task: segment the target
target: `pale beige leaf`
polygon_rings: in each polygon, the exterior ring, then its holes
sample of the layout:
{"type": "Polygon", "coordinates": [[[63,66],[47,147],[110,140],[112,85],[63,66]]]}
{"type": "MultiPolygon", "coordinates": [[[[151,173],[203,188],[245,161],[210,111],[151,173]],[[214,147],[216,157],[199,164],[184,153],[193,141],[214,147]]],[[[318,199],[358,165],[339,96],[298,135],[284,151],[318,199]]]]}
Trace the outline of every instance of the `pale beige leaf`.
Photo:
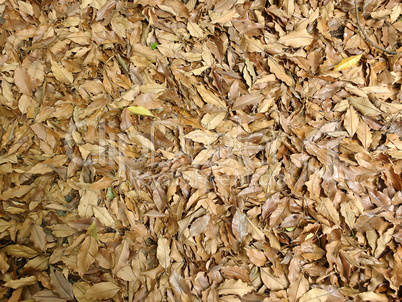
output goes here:
{"type": "Polygon", "coordinates": [[[208,114],[210,113],[205,114],[201,121],[201,124],[208,130],[212,130],[214,129],[222,123],[226,115],[226,112],[220,112],[216,114],[208,114]]]}
{"type": "Polygon", "coordinates": [[[234,236],[235,234],[236,239],[242,242],[244,238],[248,235],[248,229],[247,218],[245,214],[243,213],[237,208],[232,220],[232,229],[234,236]]]}
{"type": "Polygon", "coordinates": [[[93,206],[96,206],[98,202],[98,196],[95,192],[88,190],[86,190],[81,196],[80,202],[78,206],[78,213],[80,217],[84,218],[91,217],[93,214],[93,206]]]}
{"type": "Polygon", "coordinates": [[[362,97],[349,97],[347,98],[352,106],[361,113],[365,115],[371,116],[375,116],[381,114],[381,111],[370,102],[368,98],[362,97]]]}
{"type": "Polygon", "coordinates": [[[277,78],[282,81],[286,83],[288,86],[293,87],[294,85],[294,81],[291,76],[289,76],[283,66],[283,64],[279,63],[276,59],[272,58],[269,58],[268,60],[268,64],[272,73],[274,73],[277,78]]]}
{"type": "Polygon", "coordinates": [[[114,220],[107,209],[105,207],[97,206],[93,206],[93,208],[94,216],[102,223],[107,227],[110,227],[114,225],[114,220]]]}
{"type": "Polygon", "coordinates": [[[293,47],[303,47],[309,45],[313,42],[313,36],[312,36],[308,33],[306,29],[303,29],[298,31],[292,32],[282,37],[278,40],[278,43],[288,46],[293,47]]]}
{"type": "Polygon", "coordinates": [[[369,291],[367,292],[359,293],[358,295],[361,299],[362,301],[379,302],[385,302],[390,301],[386,294],[375,293],[371,291],[369,291]]]}
{"type": "Polygon", "coordinates": [[[196,23],[189,21],[187,24],[187,29],[193,37],[200,38],[202,38],[204,34],[203,35],[203,31],[196,23]]]}
{"type": "Polygon", "coordinates": [[[307,279],[302,275],[301,276],[301,277],[291,283],[287,291],[288,293],[289,298],[290,302],[297,302],[302,295],[308,291],[309,287],[309,283],[307,279]]]}
{"type": "Polygon", "coordinates": [[[258,226],[254,223],[246,216],[247,222],[248,222],[247,225],[248,231],[250,234],[255,240],[262,241],[265,239],[265,235],[264,234],[258,226]]]}
{"type": "Polygon", "coordinates": [[[352,138],[355,133],[359,124],[359,117],[357,113],[354,109],[354,108],[350,106],[347,111],[345,115],[344,122],[344,126],[348,133],[352,138]]]}
{"type": "Polygon", "coordinates": [[[340,223],[339,214],[337,210],[335,208],[332,202],[329,198],[326,198],[322,197],[317,203],[317,204],[316,208],[318,212],[328,219],[329,219],[338,226],[340,223]]]}
{"type": "Polygon", "coordinates": [[[224,101],[220,99],[220,98],[210,91],[206,89],[203,85],[197,85],[196,87],[198,92],[204,101],[205,103],[213,105],[224,108],[226,109],[226,105],[224,101]]]}
{"type": "Polygon", "coordinates": [[[27,71],[31,79],[32,83],[32,85],[35,87],[40,86],[43,82],[45,77],[44,68],[44,64],[39,60],[35,60],[33,63],[28,66],[27,71]]]}
{"type": "Polygon", "coordinates": [[[114,283],[110,282],[101,282],[93,285],[86,290],[85,294],[85,298],[95,300],[99,300],[110,299],[114,297],[120,289],[120,287],[114,283]]]}
{"type": "Polygon", "coordinates": [[[289,203],[287,199],[281,201],[277,207],[272,213],[270,217],[270,226],[273,227],[277,226],[278,225],[290,214],[289,203]]]}
{"type": "Polygon", "coordinates": [[[7,261],[8,260],[6,255],[4,251],[0,250],[0,272],[4,275],[6,273],[10,266],[7,261]]]}
{"type": "Polygon", "coordinates": [[[355,221],[355,217],[352,209],[349,204],[350,203],[342,202],[340,206],[340,210],[341,214],[345,219],[346,224],[348,225],[351,230],[354,228],[355,221]]]}
{"type": "Polygon", "coordinates": [[[242,296],[252,291],[254,288],[246,283],[240,280],[228,279],[227,278],[218,288],[218,294],[222,295],[226,295],[235,294],[241,296],[242,296]]]}
{"type": "Polygon", "coordinates": [[[74,79],[72,73],[70,72],[66,69],[60,64],[52,60],[51,61],[51,67],[53,74],[57,80],[61,82],[67,84],[72,84],[74,79]]]}
{"type": "Polygon", "coordinates": [[[124,238],[118,247],[117,245],[117,247],[114,254],[115,264],[112,271],[115,274],[127,264],[127,261],[129,256],[130,250],[127,242],[124,238]]]}
{"type": "Polygon", "coordinates": [[[321,187],[322,177],[324,173],[324,168],[317,170],[313,173],[310,175],[309,179],[305,184],[310,194],[310,198],[313,200],[318,200],[320,196],[321,192],[321,187]]]}
{"type": "Polygon", "coordinates": [[[23,258],[32,258],[38,255],[39,253],[33,249],[27,246],[22,245],[18,244],[12,244],[4,247],[1,249],[9,255],[14,257],[23,258]]]}
{"type": "Polygon", "coordinates": [[[327,299],[329,295],[329,293],[325,290],[318,288],[314,288],[304,294],[300,299],[299,302],[325,302],[327,299]]]}
{"type": "Polygon", "coordinates": [[[5,287],[9,287],[15,289],[22,287],[27,286],[33,285],[37,283],[37,277],[35,276],[28,276],[30,277],[25,277],[18,279],[14,280],[10,280],[3,284],[5,287]]]}
{"type": "Polygon", "coordinates": [[[269,289],[273,291],[281,290],[286,288],[289,286],[289,282],[285,274],[283,274],[279,276],[275,276],[272,271],[271,269],[265,267],[261,267],[261,278],[263,282],[267,287],[269,289]]]}
{"type": "Polygon", "coordinates": [[[169,239],[162,237],[161,236],[158,240],[157,255],[157,257],[161,266],[166,269],[170,264],[170,243],[169,239]]]}
{"type": "Polygon", "coordinates": [[[370,145],[372,142],[372,134],[371,134],[369,126],[362,120],[360,120],[358,127],[356,131],[358,139],[359,139],[363,146],[363,147],[367,149],[370,145]]]}
{"type": "Polygon", "coordinates": [[[233,9],[229,11],[225,11],[221,13],[214,13],[216,12],[211,13],[211,23],[216,24],[214,23],[224,24],[229,21],[233,18],[237,10],[233,9]]]}
{"type": "Polygon", "coordinates": [[[219,134],[211,131],[205,130],[195,130],[185,135],[184,137],[192,140],[193,141],[204,144],[206,146],[211,144],[217,140],[219,136],[219,134]]]}
{"type": "Polygon", "coordinates": [[[208,226],[210,220],[210,216],[211,215],[207,214],[203,216],[199,218],[198,218],[192,223],[190,228],[188,237],[198,236],[199,235],[205,231],[208,226]]]}
{"type": "Polygon", "coordinates": [[[211,157],[214,152],[214,149],[210,148],[212,149],[205,149],[200,152],[194,159],[192,163],[194,165],[202,165],[207,163],[211,157]]]}

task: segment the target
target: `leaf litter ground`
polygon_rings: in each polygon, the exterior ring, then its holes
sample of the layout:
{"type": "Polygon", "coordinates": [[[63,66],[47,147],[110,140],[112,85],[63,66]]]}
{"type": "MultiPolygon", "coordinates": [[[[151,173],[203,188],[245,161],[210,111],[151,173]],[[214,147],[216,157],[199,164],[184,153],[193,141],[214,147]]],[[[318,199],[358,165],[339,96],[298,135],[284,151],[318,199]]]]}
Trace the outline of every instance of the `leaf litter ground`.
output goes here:
{"type": "Polygon", "coordinates": [[[109,1],[104,0],[62,1],[1,0],[0,5],[0,81],[0,140],[0,295],[2,301],[392,301],[401,297],[402,259],[402,181],[401,58],[402,4],[398,1],[273,1],[207,0],[182,2],[169,0],[109,1]]]}

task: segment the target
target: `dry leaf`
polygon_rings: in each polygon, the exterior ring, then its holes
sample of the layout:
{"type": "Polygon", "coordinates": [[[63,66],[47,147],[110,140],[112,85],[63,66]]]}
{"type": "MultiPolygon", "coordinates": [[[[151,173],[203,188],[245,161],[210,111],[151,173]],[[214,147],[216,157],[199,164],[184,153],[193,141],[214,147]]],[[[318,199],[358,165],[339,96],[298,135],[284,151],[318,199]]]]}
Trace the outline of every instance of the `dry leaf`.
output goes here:
{"type": "Polygon", "coordinates": [[[344,59],[337,65],[335,66],[334,71],[339,71],[350,68],[351,67],[357,64],[360,60],[362,56],[362,54],[358,55],[352,56],[351,57],[344,59]]]}
{"type": "Polygon", "coordinates": [[[232,224],[232,230],[237,240],[241,241],[242,242],[244,238],[248,235],[248,226],[247,222],[246,215],[243,213],[238,209],[236,209],[236,213],[233,217],[232,224]]]}
{"type": "Polygon", "coordinates": [[[303,47],[309,45],[313,42],[313,36],[312,36],[308,33],[306,29],[302,29],[302,30],[292,32],[286,35],[281,37],[278,41],[278,43],[280,43],[284,45],[297,48],[298,47],[303,47]]]}
{"type": "Polygon", "coordinates": [[[158,238],[157,257],[161,266],[166,269],[170,264],[170,243],[168,239],[163,237],[158,238]]]}
{"type": "Polygon", "coordinates": [[[329,295],[329,293],[325,290],[318,288],[314,288],[304,294],[300,299],[299,302],[325,302],[327,299],[329,295]]]}
{"type": "Polygon", "coordinates": [[[51,61],[51,67],[53,74],[57,80],[61,82],[66,84],[70,84],[73,83],[74,79],[72,73],[66,70],[63,66],[56,62],[52,60],[51,61]]]}
{"type": "Polygon", "coordinates": [[[87,236],[83,243],[82,244],[77,256],[77,260],[78,272],[81,276],[85,274],[89,268],[90,266],[95,260],[98,250],[98,244],[96,240],[91,236],[87,236]]]}
{"type": "Polygon", "coordinates": [[[253,290],[253,287],[248,285],[244,282],[240,280],[228,279],[227,278],[218,288],[218,294],[220,295],[224,295],[237,294],[235,295],[243,296],[253,290]]]}
{"type": "Polygon", "coordinates": [[[86,290],[85,294],[85,298],[95,300],[99,300],[110,299],[114,297],[120,289],[121,288],[117,285],[111,282],[100,282],[93,285],[86,290]]]}

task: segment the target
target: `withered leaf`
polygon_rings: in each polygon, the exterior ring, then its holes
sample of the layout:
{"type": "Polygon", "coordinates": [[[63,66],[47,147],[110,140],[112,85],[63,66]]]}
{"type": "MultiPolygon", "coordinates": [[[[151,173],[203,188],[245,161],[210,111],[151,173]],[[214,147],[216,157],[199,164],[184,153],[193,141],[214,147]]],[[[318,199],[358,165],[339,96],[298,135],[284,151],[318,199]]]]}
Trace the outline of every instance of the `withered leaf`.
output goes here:
{"type": "Polygon", "coordinates": [[[68,281],[60,271],[56,270],[52,267],[50,270],[50,282],[53,287],[53,291],[61,298],[69,300],[73,300],[74,298],[73,288],[72,284],[68,281]]]}
{"type": "Polygon", "coordinates": [[[10,280],[5,283],[4,284],[5,287],[9,287],[15,289],[22,287],[27,286],[33,285],[37,283],[37,277],[35,276],[27,276],[29,277],[25,277],[18,279],[14,280],[10,280]]]}
{"type": "Polygon", "coordinates": [[[230,279],[226,279],[218,288],[218,294],[221,295],[226,295],[235,294],[241,296],[243,296],[253,290],[253,287],[248,285],[244,282],[239,279],[238,280],[230,279]]]}
{"type": "Polygon", "coordinates": [[[84,275],[87,271],[88,270],[90,265],[94,262],[98,251],[98,244],[96,240],[91,236],[87,236],[85,240],[83,242],[77,256],[77,260],[78,272],[80,275],[84,275]]]}
{"type": "Polygon", "coordinates": [[[311,44],[313,40],[313,36],[312,36],[308,33],[306,29],[303,29],[298,31],[294,31],[286,35],[281,37],[277,42],[287,46],[294,47],[303,47],[311,44]]]}
{"type": "Polygon", "coordinates": [[[32,227],[31,236],[32,237],[30,237],[36,248],[43,251],[46,251],[46,246],[47,242],[46,238],[46,234],[41,226],[34,224],[32,227]]]}
{"type": "Polygon", "coordinates": [[[31,79],[26,69],[20,66],[19,66],[15,69],[14,74],[14,80],[16,85],[21,92],[26,95],[31,96],[32,94],[32,84],[31,79]]]}
{"type": "Polygon", "coordinates": [[[56,62],[52,60],[51,61],[51,68],[54,75],[57,80],[61,82],[66,84],[70,84],[73,83],[74,79],[72,73],[66,70],[63,66],[56,62]]]}
{"type": "Polygon", "coordinates": [[[233,217],[232,224],[232,230],[236,238],[237,239],[241,242],[243,241],[244,237],[248,235],[248,226],[247,222],[246,215],[243,213],[238,209],[236,209],[236,213],[233,217]]]}
{"type": "Polygon", "coordinates": [[[284,289],[288,287],[289,286],[289,282],[286,276],[286,275],[283,274],[279,276],[275,276],[270,269],[263,267],[260,268],[261,272],[261,278],[264,283],[267,287],[268,288],[273,291],[284,289]]]}
{"type": "Polygon", "coordinates": [[[99,300],[110,299],[114,297],[120,289],[120,287],[114,283],[112,282],[99,282],[89,287],[85,292],[85,298],[95,300],[99,300]]]}
{"type": "Polygon", "coordinates": [[[161,266],[166,269],[170,264],[170,242],[167,238],[161,237],[158,239],[157,256],[157,257],[161,266]]]}

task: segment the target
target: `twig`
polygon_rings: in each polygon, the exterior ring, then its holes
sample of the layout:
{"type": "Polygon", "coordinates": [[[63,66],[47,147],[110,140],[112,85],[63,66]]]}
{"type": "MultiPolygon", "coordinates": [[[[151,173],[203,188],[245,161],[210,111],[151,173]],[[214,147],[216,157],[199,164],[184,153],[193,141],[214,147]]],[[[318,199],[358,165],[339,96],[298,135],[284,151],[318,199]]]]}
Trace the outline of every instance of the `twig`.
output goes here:
{"type": "Polygon", "coordinates": [[[357,0],[355,0],[355,12],[357,20],[358,27],[360,31],[363,35],[366,41],[374,47],[380,50],[389,54],[394,55],[401,54],[402,52],[398,52],[386,49],[380,46],[375,43],[369,38],[364,30],[361,25],[358,14],[358,7],[357,0]]]}

